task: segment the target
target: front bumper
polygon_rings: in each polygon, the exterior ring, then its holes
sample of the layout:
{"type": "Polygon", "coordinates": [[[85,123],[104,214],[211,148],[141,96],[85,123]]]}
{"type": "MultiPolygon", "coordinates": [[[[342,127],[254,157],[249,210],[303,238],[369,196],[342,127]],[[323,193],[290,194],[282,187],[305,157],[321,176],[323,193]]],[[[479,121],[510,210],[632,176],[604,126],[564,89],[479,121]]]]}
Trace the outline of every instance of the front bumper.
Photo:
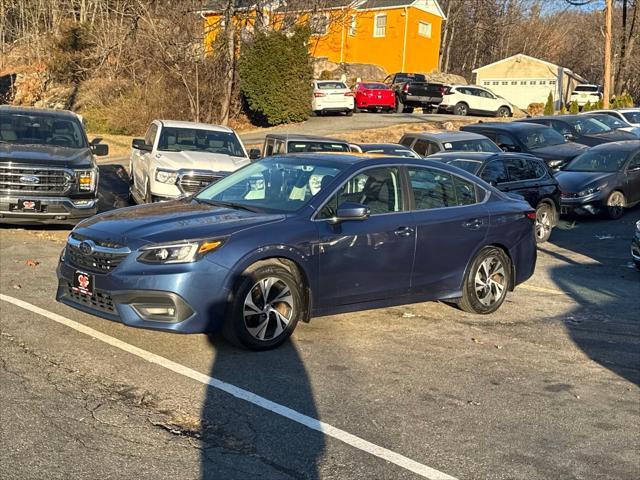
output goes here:
{"type": "Polygon", "coordinates": [[[0,196],[0,223],[75,223],[96,214],[98,210],[98,198],[92,198],[76,199],[67,197],[39,196],[26,195],[18,197],[14,194],[0,196]],[[19,200],[28,200],[39,201],[41,206],[40,211],[36,212],[19,210],[14,210],[19,200]]]}
{"type": "Polygon", "coordinates": [[[195,263],[157,266],[151,266],[138,263],[133,252],[125,261],[109,273],[93,273],[89,270],[70,264],[68,258],[60,262],[57,269],[58,285],[56,300],[78,310],[103,318],[134,327],[181,333],[199,333],[215,331],[221,328],[229,293],[226,285],[228,270],[205,258],[195,263]],[[93,294],[89,296],[73,291],[72,284],[77,271],[93,274],[93,294]]]}
{"type": "Polygon", "coordinates": [[[640,263],[640,234],[636,234],[636,236],[632,239],[631,248],[631,254],[633,259],[637,264],[640,263]]]}
{"type": "Polygon", "coordinates": [[[582,197],[574,198],[561,197],[561,213],[564,214],[574,213],[579,214],[599,214],[606,205],[607,191],[606,193],[601,191],[593,194],[582,197]]]}

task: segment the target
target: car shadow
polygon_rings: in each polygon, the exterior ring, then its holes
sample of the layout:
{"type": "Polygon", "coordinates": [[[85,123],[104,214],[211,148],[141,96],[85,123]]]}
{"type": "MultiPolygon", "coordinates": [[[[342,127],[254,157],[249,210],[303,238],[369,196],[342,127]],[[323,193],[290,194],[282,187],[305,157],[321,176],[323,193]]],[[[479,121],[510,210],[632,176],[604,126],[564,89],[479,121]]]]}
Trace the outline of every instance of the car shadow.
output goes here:
{"type": "Polygon", "coordinates": [[[596,217],[575,217],[562,221],[558,228],[554,230],[549,243],[559,248],[540,246],[540,250],[552,257],[562,261],[562,265],[551,269],[550,274],[555,284],[578,304],[577,308],[561,317],[573,341],[589,358],[623,378],[640,386],[640,273],[633,264],[630,254],[630,245],[636,222],[640,219],[640,207],[628,211],[622,219],[616,221],[600,219],[596,217]]]}
{"type": "Polygon", "coordinates": [[[131,205],[129,191],[129,175],[124,167],[119,164],[99,164],[98,211],[103,212],[131,205]]]}
{"type": "MultiPolygon", "coordinates": [[[[320,479],[317,463],[325,448],[325,440],[323,434],[263,408],[233,397],[217,388],[209,386],[201,413],[201,472],[203,480],[244,480],[252,478],[279,479],[320,479]]],[[[216,353],[209,373],[212,378],[225,382],[316,419],[318,415],[310,382],[302,359],[294,342],[290,340],[275,350],[260,352],[250,352],[235,348],[225,342],[220,335],[209,335],[209,340],[216,353]]]]}

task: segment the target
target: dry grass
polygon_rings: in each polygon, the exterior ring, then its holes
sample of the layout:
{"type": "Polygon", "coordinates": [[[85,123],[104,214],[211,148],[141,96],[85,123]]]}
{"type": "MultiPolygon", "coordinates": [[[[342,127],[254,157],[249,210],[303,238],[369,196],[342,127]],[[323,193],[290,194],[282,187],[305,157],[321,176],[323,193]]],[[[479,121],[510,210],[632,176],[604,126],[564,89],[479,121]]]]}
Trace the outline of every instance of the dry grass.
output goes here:
{"type": "Polygon", "coordinates": [[[103,138],[102,143],[109,145],[109,157],[99,157],[109,159],[115,157],[129,156],[131,149],[131,143],[133,138],[136,137],[125,135],[117,135],[87,132],[90,140],[97,137],[103,138]]]}

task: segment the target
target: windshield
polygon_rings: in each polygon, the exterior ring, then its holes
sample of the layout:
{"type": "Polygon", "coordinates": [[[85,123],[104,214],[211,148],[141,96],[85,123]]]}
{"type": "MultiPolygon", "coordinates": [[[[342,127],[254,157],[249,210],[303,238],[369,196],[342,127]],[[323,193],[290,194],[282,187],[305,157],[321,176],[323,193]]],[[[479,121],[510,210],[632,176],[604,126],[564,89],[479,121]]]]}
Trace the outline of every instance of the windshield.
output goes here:
{"type": "Polygon", "coordinates": [[[562,135],[549,127],[543,127],[538,129],[521,131],[516,133],[516,136],[521,143],[525,145],[528,150],[563,144],[568,142],[562,135]]]}
{"type": "Polygon", "coordinates": [[[464,159],[457,159],[453,160],[447,160],[446,163],[455,166],[464,170],[475,175],[478,170],[482,164],[482,162],[474,160],[464,159]]]}
{"type": "Polygon", "coordinates": [[[318,89],[322,90],[341,89],[347,89],[347,87],[345,83],[341,82],[318,82],[317,85],[318,89]]]}
{"type": "Polygon", "coordinates": [[[300,141],[290,141],[287,147],[287,153],[317,152],[349,152],[350,150],[348,144],[343,143],[331,142],[300,141]]]}
{"type": "Polygon", "coordinates": [[[640,123],[640,110],[638,111],[630,111],[620,112],[628,122],[633,123],[640,123]]]}
{"type": "Polygon", "coordinates": [[[615,172],[621,169],[629,155],[629,151],[609,150],[595,150],[591,149],[577,157],[562,170],[567,171],[594,172],[615,172]]]}
{"type": "Polygon", "coordinates": [[[326,188],[336,175],[349,166],[347,163],[322,161],[312,158],[306,159],[302,158],[270,157],[241,169],[213,184],[195,196],[195,200],[214,204],[218,202],[234,205],[251,210],[275,213],[285,213],[297,211],[308,203],[322,188],[326,188]]]}
{"type": "Polygon", "coordinates": [[[236,135],[230,132],[188,128],[164,127],[161,133],[158,146],[158,151],[186,151],[203,152],[227,155],[237,157],[246,157],[245,153],[236,135]]]}
{"type": "Polygon", "coordinates": [[[495,143],[488,139],[470,139],[443,143],[445,150],[460,151],[491,152],[503,152],[495,143]]]}
{"type": "Polygon", "coordinates": [[[611,128],[602,122],[597,119],[588,117],[578,118],[563,119],[568,123],[574,128],[579,135],[584,135],[602,133],[611,131],[611,128]]]}
{"type": "Polygon", "coordinates": [[[371,146],[369,147],[365,146],[361,146],[363,153],[384,154],[394,156],[410,158],[421,158],[420,156],[411,150],[398,146],[399,147],[391,146],[371,146]]]}
{"type": "Polygon", "coordinates": [[[28,114],[1,112],[0,117],[0,143],[5,143],[25,145],[45,145],[72,148],[89,148],[80,122],[66,115],[61,116],[34,113],[28,114]]]}
{"type": "Polygon", "coordinates": [[[592,118],[604,124],[612,129],[617,129],[627,127],[629,126],[619,119],[612,116],[605,114],[594,116],[592,118]]]}

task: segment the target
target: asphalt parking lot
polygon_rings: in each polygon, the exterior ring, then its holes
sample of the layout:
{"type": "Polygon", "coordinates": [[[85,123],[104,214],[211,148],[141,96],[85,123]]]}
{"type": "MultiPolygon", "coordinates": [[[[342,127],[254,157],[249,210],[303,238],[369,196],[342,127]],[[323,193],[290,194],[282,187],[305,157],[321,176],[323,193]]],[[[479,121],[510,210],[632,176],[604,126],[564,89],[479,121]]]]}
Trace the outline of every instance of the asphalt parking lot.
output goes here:
{"type": "MultiPolygon", "coordinates": [[[[150,478],[219,479],[635,479],[640,476],[640,274],[630,261],[629,242],[640,211],[637,206],[618,221],[589,218],[566,218],[540,250],[535,276],[511,294],[498,313],[480,318],[439,303],[427,303],[320,318],[298,326],[292,341],[273,351],[253,353],[233,349],[216,336],[184,336],[133,329],[75,311],[55,302],[55,265],[69,229],[58,227],[0,229],[0,406],[0,479],[150,478]]],[[[103,209],[126,204],[126,173],[117,164],[102,167],[102,182],[116,193],[102,198],[103,209]]]]}

